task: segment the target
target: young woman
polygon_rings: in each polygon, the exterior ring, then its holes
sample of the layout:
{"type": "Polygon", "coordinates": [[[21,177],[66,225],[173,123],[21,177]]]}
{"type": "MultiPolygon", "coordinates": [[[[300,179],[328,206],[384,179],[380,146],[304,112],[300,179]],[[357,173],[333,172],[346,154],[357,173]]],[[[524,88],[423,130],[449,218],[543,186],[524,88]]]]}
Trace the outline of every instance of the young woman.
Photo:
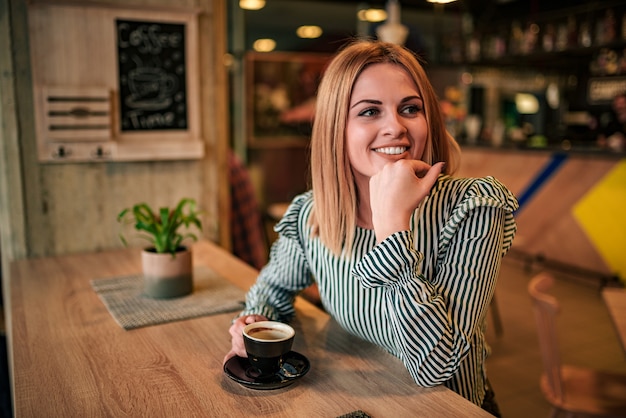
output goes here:
{"type": "Polygon", "coordinates": [[[340,51],[328,66],[319,88],[311,144],[312,190],[295,198],[276,229],[280,236],[272,248],[270,260],[247,295],[246,308],[231,326],[232,350],[226,357],[246,356],[240,332],[245,324],[266,318],[288,322],[294,314],[293,301],[297,293],[316,281],[324,308],[346,330],[385,349],[402,360],[415,382],[422,386],[445,385],[485,409],[485,397],[490,398],[484,364],[489,350],[484,336],[488,306],[493,295],[502,257],[511,245],[516,229],[513,214],[518,202],[504,186],[493,178],[461,179],[450,177],[458,163],[459,148],[446,130],[437,97],[420,63],[411,52],[397,45],[371,41],[356,41],[340,51]]]}

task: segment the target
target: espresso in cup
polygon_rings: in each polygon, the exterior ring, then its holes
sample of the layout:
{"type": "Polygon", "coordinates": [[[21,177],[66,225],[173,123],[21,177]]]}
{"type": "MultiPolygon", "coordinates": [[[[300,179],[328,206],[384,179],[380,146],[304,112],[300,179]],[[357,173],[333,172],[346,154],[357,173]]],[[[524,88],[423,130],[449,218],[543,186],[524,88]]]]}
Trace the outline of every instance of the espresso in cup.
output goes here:
{"type": "Polygon", "coordinates": [[[284,340],[290,337],[289,333],[284,331],[280,329],[265,327],[259,327],[255,328],[251,328],[248,332],[248,336],[257,340],[270,341],[284,340]]]}
{"type": "Polygon", "coordinates": [[[252,368],[246,372],[251,377],[265,377],[272,376],[279,371],[283,363],[283,356],[291,351],[292,346],[295,335],[294,329],[290,325],[275,321],[262,321],[249,324],[244,328],[243,335],[245,348],[252,368]]]}

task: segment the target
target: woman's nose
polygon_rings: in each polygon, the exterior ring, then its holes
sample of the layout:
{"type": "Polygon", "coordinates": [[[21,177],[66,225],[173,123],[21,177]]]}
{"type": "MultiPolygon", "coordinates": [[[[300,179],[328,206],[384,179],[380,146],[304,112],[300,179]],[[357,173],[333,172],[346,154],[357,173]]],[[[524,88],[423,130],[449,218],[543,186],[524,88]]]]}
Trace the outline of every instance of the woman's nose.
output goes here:
{"type": "Polygon", "coordinates": [[[384,120],[384,134],[393,136],[394,138],[401,136],[408,131],[401,116],[394,112],[390,112],[384,120]]]}

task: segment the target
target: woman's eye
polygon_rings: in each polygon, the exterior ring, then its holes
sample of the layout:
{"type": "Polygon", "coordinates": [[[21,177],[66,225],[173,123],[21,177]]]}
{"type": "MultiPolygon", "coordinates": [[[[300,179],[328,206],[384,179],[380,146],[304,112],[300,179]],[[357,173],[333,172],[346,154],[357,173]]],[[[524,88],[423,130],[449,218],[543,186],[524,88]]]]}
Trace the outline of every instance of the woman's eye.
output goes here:
{"type": "Polygon", "coordinates": [[[378,109],[372,108],[367,108],[369,109],[365,109],[357,114],[360,116],[373,116],[378,114],[378,109]]]}
{"type": "Polygon", "coordinates": [[[413,104],[414,105],[408,105],[406,106],[401,109],[401,113],[408,114],[416,114],[421,112],[422,110],[422,106],[413,104]]]}

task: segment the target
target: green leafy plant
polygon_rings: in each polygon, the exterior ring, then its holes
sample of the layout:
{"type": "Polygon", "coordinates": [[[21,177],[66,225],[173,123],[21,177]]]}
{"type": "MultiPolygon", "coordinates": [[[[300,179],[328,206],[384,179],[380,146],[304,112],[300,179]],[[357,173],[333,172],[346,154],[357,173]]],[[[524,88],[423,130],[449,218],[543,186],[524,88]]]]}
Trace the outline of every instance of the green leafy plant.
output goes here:
{"type": "MultiPolygon", "coordinates": [[[[124,225],[134,224],[135,230],[139,231],[139,237],[149,241],[157,253],[171,253],[174,257],[176,252],[182,245],[183,240],[188,239],[197,240],[197,236],[190,232],[181,231],[182,225],[186,228],[193,226],[202,231],[202,225],[199,217],[201,213],[196,208],[195,200],[188,198],[182,198],[173,210],[167,207],[161,207],[156,213],[147,203],[140,203],[121,211],[118,215],[117,220],[124,225]]],[[[129,245],[124,235],[120,232],[120,238],[124,245],[129,245]]]]}

